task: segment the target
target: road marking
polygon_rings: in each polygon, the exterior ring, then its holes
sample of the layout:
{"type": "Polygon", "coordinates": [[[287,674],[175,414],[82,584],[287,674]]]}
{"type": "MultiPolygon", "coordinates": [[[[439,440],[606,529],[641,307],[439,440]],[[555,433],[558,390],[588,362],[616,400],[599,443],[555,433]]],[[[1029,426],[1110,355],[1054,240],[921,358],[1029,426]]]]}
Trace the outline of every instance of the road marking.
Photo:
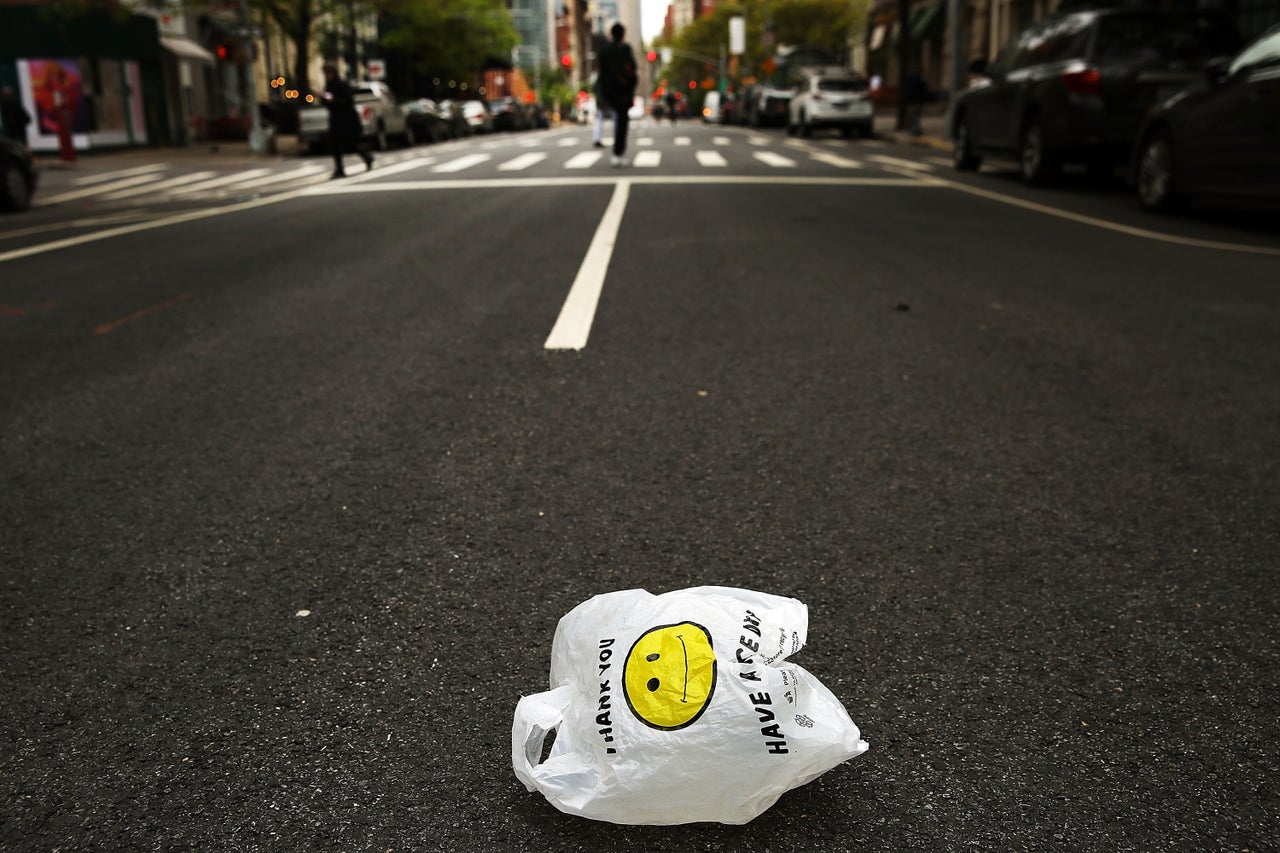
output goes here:
{"type": "Polygon", "coordinates": [[[723,136],[717,136],[712,138],[713,144],[720,146],[726,146],[731,144],[731,140],[727,137],[723,136]]]}
{"type": "Polygon", "coordinates": [[[138,311],[125,317],[100,325],[94,329],[94,334],[101,335],[107,334],[128,323],[145,316],[174,306],[191,298],[191,293],[183,293],[176,297],[138,311]]]}
{"type": "Polygon", "coordinates": [[[691,138],[686,136],[679,136],[674,138],[674,144],[677,146],[688,146],[692,144],[691,138]]]}
{"type": "Polygon", "coordinates": [[[273,174],[259,179],[248,181],[236,187],[240,190],[254,188],[292,179],[307,177],[320,174],[327,171],[328,167],[322,166],[308,165],[286,172],[273,174]]]}
{"type": "Polygon", "coordinates": [[[763,136],[753,135],[747,137],[748,144],[759,146],[766,146],[770,144],[769,138],[763,136]]]}
{"type": "Polygon", "coordinates": [[[498,166],[498,171],[517,171],[526,169],[544,160],[548,155],[544,152],[531,152],[521,155],[498,166]]]}
{"type": "Polygon", "coordinates": [[[153,218],[157,215],[146,210],[127,209],[122,211],[101,216],[62,221],[8,231],[0,232],[0,240],[9,239],[53,231],[58,231],[107,225],[115,223],[132,222],[153,218]]]}
{"type": "Polygon", "coordinates": [[[226,175],[203,182],[183,186],[176,194],[197,193],[242,180],[251,180],[267,174],[272,170],[265,168],[260,168],[226,175]]]}
{"type": "Polygon", "coordinates": [[[489,160],[491,155],[486,154],[476,153],[463,156],[454,160],[435,166],[432,171],[439,173],[451,173],[458,172],[489,160]]]}
{"type": "Polygon", "coordinates": [[[161,163],[156,163],[132,168],[111,171],[77,178],[71,181],[72,186],[83,186],[100,183],[114,179],[136,176],[165,170],[168,165],[161,163]]]}
{"type": "Polygon", "coordinates": [[[554,350],[569,349],[580,350],[586,345],[628,198],[631,183],[628,179],[621,179],[617,184],[554,326],[544,344],[545,349],[554,350]]]}
{"type": "Polygon", "coordinates": [[[567,137],[559,140],[558,145],[561,147],[573,147],[579,144],[575,138],[571,137],[567,137]]]}
{"type": "Polygon", "coordinates": [[[599,150],[579,152],[571,158],[565,163],[564,168],[569,169],[584,169],[590,167],[603,157],[603,152],[599,150]]]}
{"type": "Polygon", "coordinates": [[[754,157],[769,166],[781,168],[791,168],[796,166],[795,161],[771,151],[758,151],[753,153],[754,157]]]}
{"type": "Polygon", "coordinates": [[[38,206],[44,206],[110,192],[121,189],[154,182],[156,178],[156,174],[146,174],[123,179],[110,184],[94,186],[79,190],[59,194],[54,196],[36,199],[34,203],[38,206]]]}
{"type": "Polygon", "coordinates": [[[728,167],[728,162],[719,152],[711,150],[700,150],[695,152],[695,156],[700,165],[704,167],[728,167]]]}
{"type": "Polygon", "coordinates": [[[925,160],[933,164],[945,167],[953,167],[955,162],[951,159],[939,157],[926,157],[925,160]]]}
{"type": "Polygon", "coordinates": [[[640,137],[637,141],[637,146],[653,146],[655,143],[654,138],[650,137],[640,137]]]}
{"type": "Polygon", "coordinates": [[[932,171],[932,165],[913,160],[909,160],[882,155],[871,155],[868,159],[880,165],[887,165],[916,170],[932,171]]]}
{"type": "Polygon", "coordinates": [[[633,162],[633,166],[639,168],[647,168],[656,167],[660,164],[662,156],[662,152],[655,150],[646,150],[637,153],[634,158],[633,162]]]}
{"type": "Polygon", "coordinates": [[[137,196],[147,193],[163,191],[210,178],[217,174],[212,171],[201,171],[175,177],[167,180],[110,193],[101,197],[106,201],[114,201],[137,196]]]}
{"type": "Polygon", "coordinates": [[[863,164],[859,161],[850,159],[831,153],[818,151],[810,154],[811,159],[839,168],[854,169],[862,168],[863,164]]]}
{"type": "MultiPolygon", "coordinates": [[[[402,173],[434,164],[438,159],[433,156],[424,156],[387,166],[377,168],[354,175],[346,179],[346,183],[359,183],[392,174],[402,173]]],[[[482,157],[486,160],[490,158],[486,155],[472,155],[482,157]]]]}

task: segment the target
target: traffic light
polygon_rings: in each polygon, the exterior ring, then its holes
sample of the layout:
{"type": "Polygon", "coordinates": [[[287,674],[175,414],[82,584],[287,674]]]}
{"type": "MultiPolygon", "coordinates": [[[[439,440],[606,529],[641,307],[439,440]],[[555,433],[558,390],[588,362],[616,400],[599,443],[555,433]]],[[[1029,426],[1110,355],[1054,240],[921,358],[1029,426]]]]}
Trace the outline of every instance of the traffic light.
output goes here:
{"type": "Polygon", "coordinates": [[[690,80],[687,86],[691,89],[697,89],[698,85],[697,81],[690,80]]]}
{"type": "Polygon", "coordinates": [[[560,63],[563,67],[567,68],[571,68],[573,65],[573,60],[571,54],[563,54],[560,59],[560,63]]]}
{"type": "Polygon", "coordinates": [[[651,63],[656,62],[657,58],[657,52],[654,50],[649,50],[646,55],[647,61],[651,63]]]}
{"type": "Polygon", "coordinates": [[[216,56],[219,61],[226,61],[229,57],[229,48],[227,44],[223,43],[218,43],[215,48],[215,52],[216,56]]]}

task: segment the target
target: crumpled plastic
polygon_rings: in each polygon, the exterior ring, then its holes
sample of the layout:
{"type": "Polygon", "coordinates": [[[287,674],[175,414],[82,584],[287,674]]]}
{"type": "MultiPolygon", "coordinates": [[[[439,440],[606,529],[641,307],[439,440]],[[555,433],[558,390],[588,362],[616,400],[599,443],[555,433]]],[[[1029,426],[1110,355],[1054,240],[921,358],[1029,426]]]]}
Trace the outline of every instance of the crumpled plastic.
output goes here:
{"type": "Polygon", "coordinates": [[[796,599],[735,588],[706,586],[654,595],[640,588],[599,595],[577,606],[559,621],[552,643],[550,690],[518,700],[512,730],[512,767],[520,781],[565,813],[617,823],[664,825],[708,821],[742,825],[767,810],[785,792],[810,781],[869,748],[841,703],[817,678],[787,659],[806,643],[808,608],[796,599]],[[555,734],[547,759],[540,762],[547,734],[555,734]]]}

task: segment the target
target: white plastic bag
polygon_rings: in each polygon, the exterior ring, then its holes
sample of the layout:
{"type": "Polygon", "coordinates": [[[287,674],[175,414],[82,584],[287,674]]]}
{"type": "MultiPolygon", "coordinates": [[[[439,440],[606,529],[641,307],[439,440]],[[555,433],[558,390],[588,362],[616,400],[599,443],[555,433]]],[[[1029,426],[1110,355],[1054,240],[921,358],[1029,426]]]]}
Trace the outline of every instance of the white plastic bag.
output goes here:
{"type": "Polygon", "coordinates": [[[838,699],[812,675],[785,659],[803,646],[807,632],[807,607],[795,599],[727,587],[698,587],[655,596],[641,589],[597,595],[561,618],[552,643],[550,691],[521,698],[514,714],[511,755],[516,775],[530,791],[538,790],[562,812],[624,824],[673,824],[702,821],[744,824],[770,807],[785,791],[803,784],[869,748],[838,699]],[[546,733],[557,732],[547,760],[538,764],[546,733]]]}

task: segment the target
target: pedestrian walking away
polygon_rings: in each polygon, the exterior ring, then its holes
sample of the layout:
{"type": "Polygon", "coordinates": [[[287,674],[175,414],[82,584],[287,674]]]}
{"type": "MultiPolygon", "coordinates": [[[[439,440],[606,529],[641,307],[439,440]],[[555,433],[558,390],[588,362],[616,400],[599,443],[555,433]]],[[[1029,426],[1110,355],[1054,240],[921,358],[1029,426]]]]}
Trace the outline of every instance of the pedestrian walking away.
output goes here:
{"type": "Polygon", "coordinates": [[[909,131],[913,137],[919,137],[923,135],[922,122],[923,109],[930,96],[929,89],[918,71],[913,68],[908,71],[904,83],[904,91],[903,95],[906,108],[908,127],[909,131]]]}
{"type": "Polygon", "coordinates": [[[625,155],[629,120],[629,111],[632,105],[637,82],[636,63],[630,46],[625,41],[625,27],[620,23],[616,23],[609,29],[612,41],[599,52],[599,88],[613,114],[615,128],[612,165],[626,165],[625,155]]]}
{"type": "Polygon", "coordinates": [[[677,100],[674,90],[668,89],[664,97],[667,112],[673,125],[677,123],[677,100]]]}
{"type": "Polygon", "coordinates": [[[5,135],[24,146],[28,146],[26,126],[31,123],[31,117],[19,99],[13,88],[5,84],[0,90],[0,119],[5,135]]]}
{"type": "Polygon", "coordinates": [[[334,166],[333,179],[345,177],[343,155],[352,148],[363,159],[367,170],[372,168],[373,158],[362,138],[362,123],[354,104],[354,98],[350,86],[339,77],[336,65],[327,63],[322,67],[325,78],[324,104],[329,112],[329,134],[334,166]]]}
{"type": "Polygon", "coordinates": [[[593,121],[593,147],[603,147],[602,140],[604,121],[612,116],[606,115],[609,111],[604,102],[600,82],[600,76],[597,70],[596,82],[594,88],[596,98],[595,107],[595,113],[593,121]]]}

